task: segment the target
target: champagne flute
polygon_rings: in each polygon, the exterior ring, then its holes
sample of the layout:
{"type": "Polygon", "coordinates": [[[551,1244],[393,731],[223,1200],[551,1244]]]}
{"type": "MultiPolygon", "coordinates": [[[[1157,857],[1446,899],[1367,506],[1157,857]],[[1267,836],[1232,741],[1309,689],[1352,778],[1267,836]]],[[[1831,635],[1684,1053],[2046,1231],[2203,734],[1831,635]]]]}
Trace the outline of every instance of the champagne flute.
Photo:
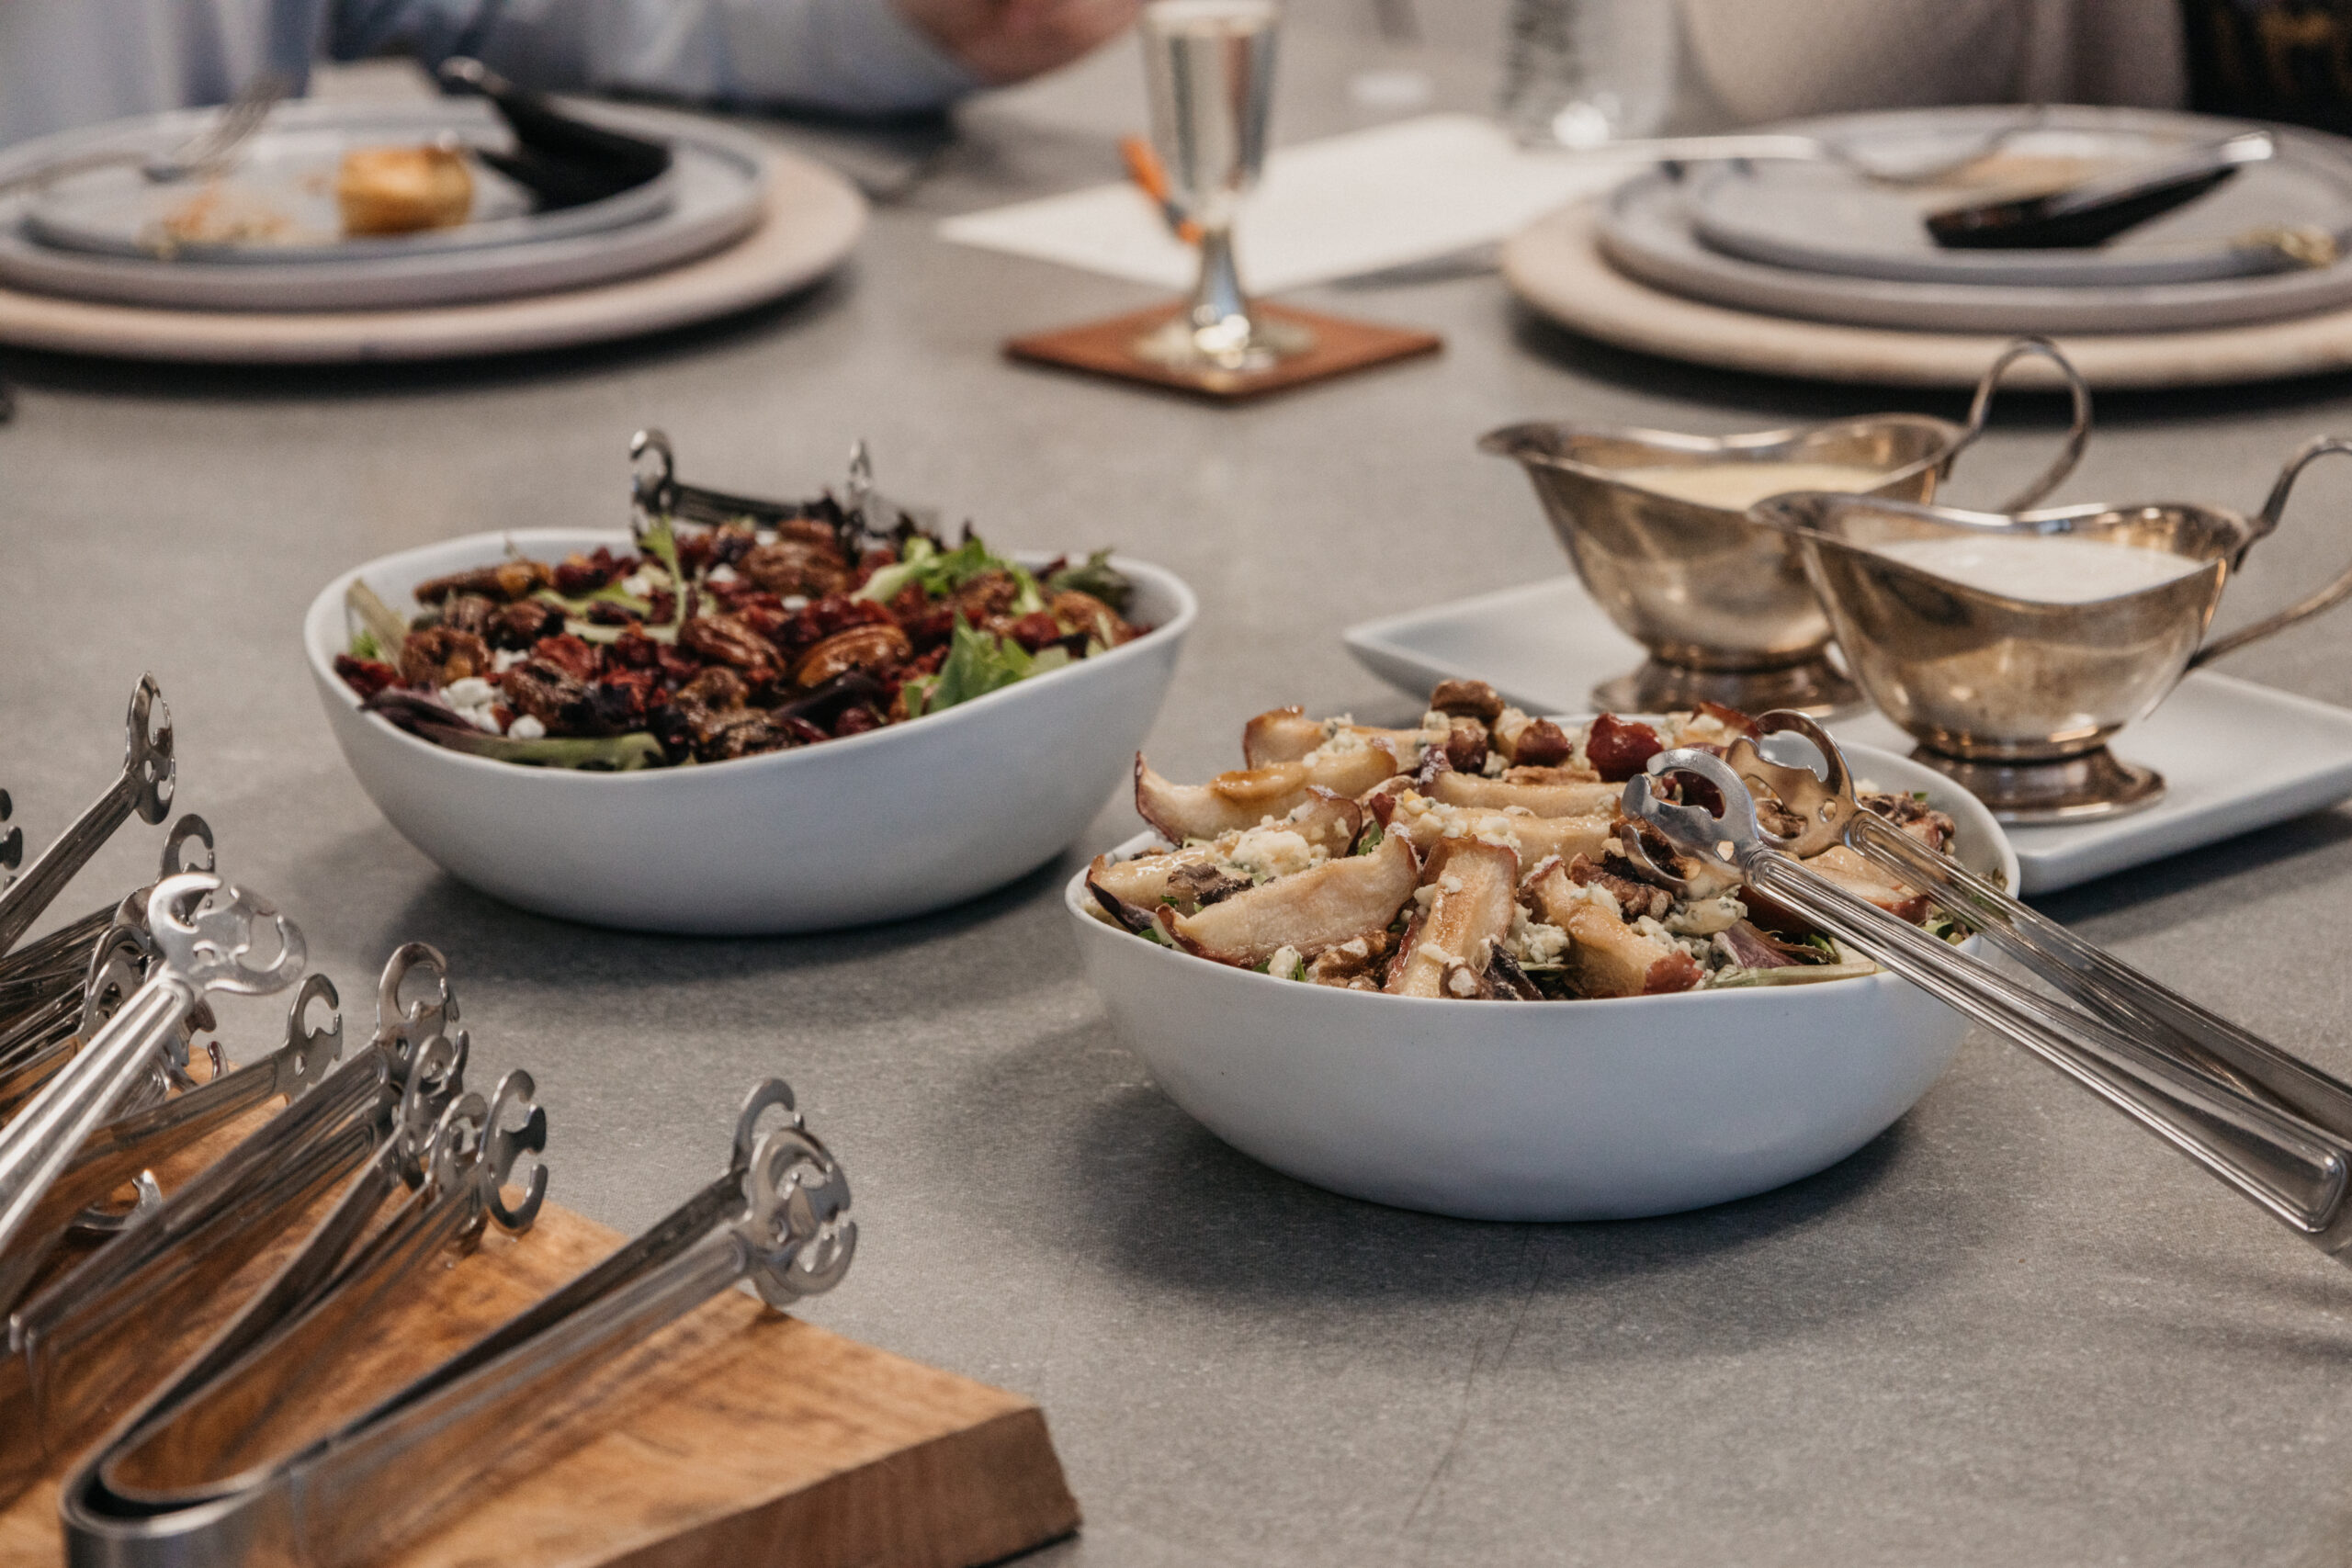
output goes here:
{"type": "Polygon", "coordinates": [[[1143,11],[1140,28],[1156,148],[1169,176],[1172,201],[1199,230],[1200,273],[1187,307],[1136,345],[1141,356],[1182,370],[1261,371],[1310,345],[1312,336],[1294,324],[1257,319],[1238,279],[1231,231],[1238,199],[1256,181],[1263,164],[1278,15],[1275,0],[1153,0],[1143,11]]]}

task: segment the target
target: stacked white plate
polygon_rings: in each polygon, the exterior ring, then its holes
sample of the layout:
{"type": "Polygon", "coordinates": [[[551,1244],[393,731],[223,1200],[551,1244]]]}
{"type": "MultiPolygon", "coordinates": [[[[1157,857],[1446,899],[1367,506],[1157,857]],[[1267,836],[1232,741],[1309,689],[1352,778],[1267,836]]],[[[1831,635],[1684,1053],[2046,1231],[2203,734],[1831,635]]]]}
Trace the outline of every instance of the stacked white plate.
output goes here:
{"type": "Polygon", "coordinates": [[[1850,325],[1946,333],[2157,333],[2233,326],[2306,316],[2352,304],[2352,259],[2315,267],[2292,263],[2261,232],[2292,228],[2327,234],[2352,258],[2352,141],[2319,133],[2274,128],[2278,152],[2207,194],[2098,248],[2076,250],[1941,250],[1931,242],[1921,221],[1928,211],[2040,185],[2042,189],[2164,161],[2249,128],[2245,124],[2171,112],[2084,107],[1980,106],[1838,116],[1788,127],[1835,143],[1879,170],[1934,167],[1989,147],[1949,183],[1919,187],[1878,181],[1837,162],[1755,162],[1654,170],[1620,186],[1600,215],[1599,242],[1607,260],[1626,274],[1667,291],[1747,311],[1850,325]]]}
{"type": "MultiPolygon", "coordinates": [[[[583,288],[673,268],[736,243],[763,220],[772,152],[754,139],[713,124],[662,115],[655,130],[632,110],[594,108],[578,111],[671,142],[674,164],[657,180],[595,203],[538,214],[522,188],[477,162],[472,217],[454,227],[389,237],[345,237],[333,192],[343,155],[356,149],[444,143],[502,152],[513,148],[513,135],[484,100],[454,98],[400,104],[293,103],[279,107],[223,174],[210,179],[157,183],[129,164],[85,170],[0,197],[0,287],[73,299],[165,310],[271,312],[379,310],[469,304],[583,288]],[[200,202],[224,238],[193,243],[173,240],[200,202]]],[[[10,149],[0,160],[0,180],[98,152],[164,155],[210,122],[217,110],[192,110],[63,133],[10,149]]]]}

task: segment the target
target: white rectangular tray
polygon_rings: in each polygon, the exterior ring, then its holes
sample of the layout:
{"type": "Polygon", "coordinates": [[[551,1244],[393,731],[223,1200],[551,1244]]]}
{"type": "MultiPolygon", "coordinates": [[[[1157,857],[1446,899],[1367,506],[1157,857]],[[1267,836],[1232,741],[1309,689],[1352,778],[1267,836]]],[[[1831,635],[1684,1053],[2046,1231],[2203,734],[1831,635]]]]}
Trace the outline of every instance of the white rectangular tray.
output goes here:
{"type": "MultiPolygon", "coordinates": [[[[2352,798],[2352,712],[2210,671],[2188,676],[2156,713],[2122,734],[2118,753],[2162,772],[2170,787],[2158,806],[2121,818],[2071,825],[2010,829],[2026,893],[2052,891],[2352,798]]],[[[1449,676],[1482,679],[1529,712],[1575,714],[1591,711],[1590,688],[1639,664],[1644,650],[1614,626],[1573,577],[1562,577],[1355,626],[1345,634],[1346,645],[1368,669],[1417,697],[1449,676]]],[[[1872,711],[1830,726],[1835,737],[1907,753],[1912,742],[1892,724],[1872,711]]]]}

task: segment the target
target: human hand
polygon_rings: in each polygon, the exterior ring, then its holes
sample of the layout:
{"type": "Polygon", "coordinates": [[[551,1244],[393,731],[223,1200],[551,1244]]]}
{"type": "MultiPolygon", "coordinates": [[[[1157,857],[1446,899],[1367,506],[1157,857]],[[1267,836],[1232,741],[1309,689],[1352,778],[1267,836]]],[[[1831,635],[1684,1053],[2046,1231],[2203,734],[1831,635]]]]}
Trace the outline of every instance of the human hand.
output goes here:
{"type": "Polygon", "coordinates": [[[891,0],[906,17],[945,51],[989,84],[999,85],[1019,81],[1075,61],[1128,28],[1140,9],[1141,0],[891,0]]]}

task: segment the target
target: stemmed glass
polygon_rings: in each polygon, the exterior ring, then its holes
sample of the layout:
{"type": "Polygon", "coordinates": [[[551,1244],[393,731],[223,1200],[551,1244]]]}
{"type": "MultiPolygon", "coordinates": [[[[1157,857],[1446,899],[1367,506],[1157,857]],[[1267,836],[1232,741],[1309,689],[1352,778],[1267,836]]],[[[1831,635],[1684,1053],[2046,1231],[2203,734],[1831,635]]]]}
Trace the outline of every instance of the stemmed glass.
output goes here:
{"type": "Polygon", "coordinates": [[[1259,319],[1241,286],[1233,253],[1232,228],[1238,200],[1256,182],[1263,164],[1278,17],[1275,0],[1155,0],[1143,10],[1140,27],[1156,149],[1169,178],[1171,201],[1199,231],[1200,273],[1187,308],[1136,344],[1141,356],[1179,369],[1258,372],[1311,345],[1311,333],[1293,323],[1259,319]]]}

